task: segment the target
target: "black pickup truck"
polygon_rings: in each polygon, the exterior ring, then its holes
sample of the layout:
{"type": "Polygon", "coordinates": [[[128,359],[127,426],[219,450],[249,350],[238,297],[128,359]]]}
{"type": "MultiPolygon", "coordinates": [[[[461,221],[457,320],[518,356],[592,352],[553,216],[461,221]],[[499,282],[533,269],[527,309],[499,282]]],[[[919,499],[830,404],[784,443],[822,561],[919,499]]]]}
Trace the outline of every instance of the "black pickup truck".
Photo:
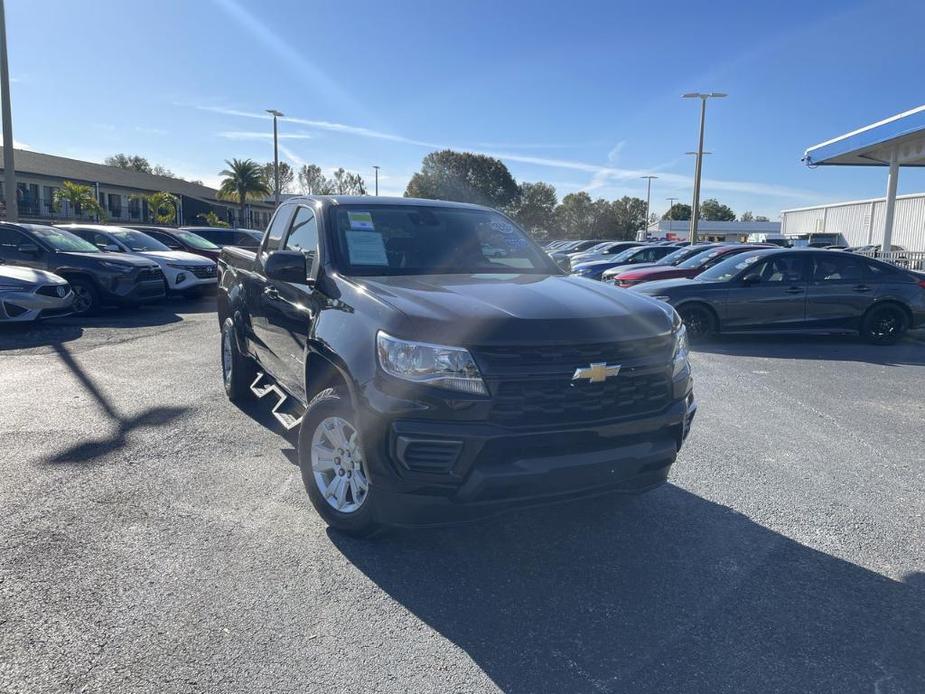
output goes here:
{"type": "Polygon", "coordinates": [[[428,200],[322,196],[287,199],[278,209],[257,252],[227,247],[221,252],[218,302],[224,387],[231,400],[272,394],[276,417],[288,428],[299,427],[298,454],[303,480],[312,503],[328,524],[350,534],[367,534],[379,526],[437,524],[475,518],[506,509],[618,491],[639,493],[663,483],[696,413],[684,326],[669,304],[588,280],[565,276],[555,263],[505,215],[479,206],[428,200]]]}

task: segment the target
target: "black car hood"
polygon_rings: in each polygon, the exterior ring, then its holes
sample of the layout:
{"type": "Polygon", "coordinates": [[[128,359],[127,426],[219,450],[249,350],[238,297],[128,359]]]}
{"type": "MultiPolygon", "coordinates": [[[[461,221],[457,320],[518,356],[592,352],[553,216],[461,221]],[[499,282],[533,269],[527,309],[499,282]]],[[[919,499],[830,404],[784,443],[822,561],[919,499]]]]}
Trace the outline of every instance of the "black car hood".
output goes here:
{"type": "Polygon", "coordinates": [[[708,283],[688,278],[671,278],[673,279],[658,280],[642,283],[634,287],[630,287],[631,291],[636,292],[650,296],[655,296],[668,291],[686,288],[701,287],[708,283]]]}
{"type": "Polygon", "coordinates": [[[108,252],[102,252],[98,253],[88,252],[71,252],[59,251],[58,253],[65,258],[75,258],[88,259],[92,261],[100,262],[104,261],[140,267],[150,267],[158,265],[153,259],[140,258],[126,253],[108,252]]]}
{"type": "Polygon", "coordinates": [[[384,328],[399,331],[398,337],[461,345],[490,344],[603,342],[651,337],[671,332],[672,315],[658,302],[589,280],[555,275],[428,275],[363,278],[355,280],[371,295],[398,311],[394,325],[384,328]]]}

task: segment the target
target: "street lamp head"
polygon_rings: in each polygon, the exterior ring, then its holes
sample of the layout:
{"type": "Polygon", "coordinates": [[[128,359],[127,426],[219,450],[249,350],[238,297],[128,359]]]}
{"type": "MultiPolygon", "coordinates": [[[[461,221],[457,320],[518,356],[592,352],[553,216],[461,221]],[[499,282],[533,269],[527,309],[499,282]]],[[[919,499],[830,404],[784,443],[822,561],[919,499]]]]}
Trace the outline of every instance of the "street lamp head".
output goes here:
{"type": "Polygon", "coordinates": [[[277,110],[273,109],[266,109],[266,112],[274,116],[275,117],[284,117],[283,113],[277,110]]]}
{"type": "Polygon", "coordinates": [[[659,176],[651,175],[644,175],[646,176],[641,176],[640,179],[646,180],[646,179],[650,180],[659,178],[657,177],[659,176]]]}
{"type": "MultiPolygon", "coordinates": [[[[684,155],[690,155],[695,156],[699,155],[697,151],[689,151],[684,153],[686,154],[684,155]]],[[[701,154],[708,155],[713,153],[709,151],[705,151],[701,154]]]]}
{"type": "Polygon", "coordinates": [[[727,96],[727,93],[714,92],[708,93],[690,92],[682,95],[682,98],[698,98],[702,99],[715,98],[723,98],[727,96]]]}

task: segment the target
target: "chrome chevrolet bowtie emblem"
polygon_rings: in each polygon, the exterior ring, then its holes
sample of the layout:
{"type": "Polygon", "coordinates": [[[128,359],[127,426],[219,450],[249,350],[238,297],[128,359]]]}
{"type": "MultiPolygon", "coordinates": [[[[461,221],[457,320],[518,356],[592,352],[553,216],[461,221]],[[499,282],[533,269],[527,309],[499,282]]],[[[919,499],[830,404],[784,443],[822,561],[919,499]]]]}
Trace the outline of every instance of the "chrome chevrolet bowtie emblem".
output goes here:
{"type": "Polygon", "coordinates": [[[618,376],[622,365],[608,365],[605,363],[592,363],[589,367],[581,368],[577,368],[572,376],[572,380],[588,379],[592,383],[604,382],[607,378],[618,376]]]}

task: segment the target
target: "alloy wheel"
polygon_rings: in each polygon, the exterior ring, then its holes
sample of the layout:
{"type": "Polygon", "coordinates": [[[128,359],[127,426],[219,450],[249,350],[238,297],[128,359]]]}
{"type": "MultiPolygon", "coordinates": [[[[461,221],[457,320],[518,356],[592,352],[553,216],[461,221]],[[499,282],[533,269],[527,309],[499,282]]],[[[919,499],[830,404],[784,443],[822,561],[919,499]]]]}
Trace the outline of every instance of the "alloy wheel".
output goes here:
{"type": "Polygon", "coordinates": [[[369,495],[369,478],[356,429],[342,417],[332,416],[324,419],[318,424],[312,436],[311,449],[311,460],[312,472],[320,494],[332,508],[341,513],[350,514],[359,510],[369,495]]]}
{"type": "Polygon", "coordinates": [[[87,312],[92,307],[92,296],[88,288],[81,285],[75,285],[71,288],[75,295],[72,307],[75,313],[80,314],[87,312]]]}

